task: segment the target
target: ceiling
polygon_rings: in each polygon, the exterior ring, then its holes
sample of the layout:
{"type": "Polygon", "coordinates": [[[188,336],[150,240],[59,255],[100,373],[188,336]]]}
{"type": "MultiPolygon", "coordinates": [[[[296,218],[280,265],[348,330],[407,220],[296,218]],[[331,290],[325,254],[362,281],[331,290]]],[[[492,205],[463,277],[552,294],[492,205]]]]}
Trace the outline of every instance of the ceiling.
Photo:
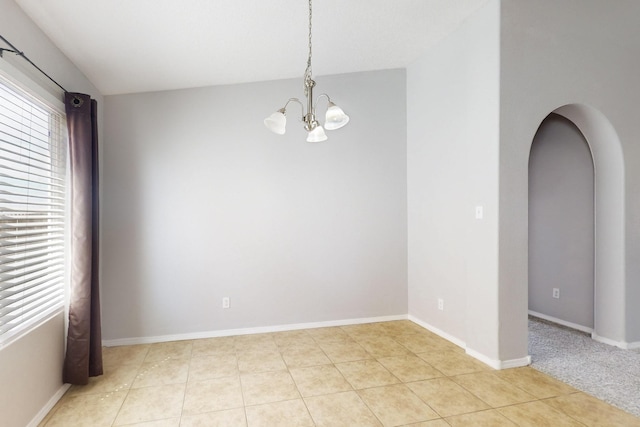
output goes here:
{"type": "MultiPolygon", "coordinates": [[[[308,3],[303,0],[15,0],[24,11],[104,95],[141,92],[301,77],[307,64],[308,3]]],[[[458,27],[463,20],[484,4],[488,0],[317,0],[313,5],[313,68],[314,76],[405,67],[427,49],[458,27]]]]}

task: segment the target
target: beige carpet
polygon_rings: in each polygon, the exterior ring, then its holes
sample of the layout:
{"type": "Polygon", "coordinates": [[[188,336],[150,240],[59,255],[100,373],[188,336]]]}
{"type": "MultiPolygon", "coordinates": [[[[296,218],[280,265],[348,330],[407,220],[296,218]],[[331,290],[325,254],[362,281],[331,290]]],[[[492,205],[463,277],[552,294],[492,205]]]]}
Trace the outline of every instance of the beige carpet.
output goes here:
{"type": "Polygon", "coordinates": [[[529,317],[529,353],[532,357],[532,367],[554,377],[632,414],[640,418],[640,350],[624,350],[594,341],[588,334],[535,318],[529,317]]]}

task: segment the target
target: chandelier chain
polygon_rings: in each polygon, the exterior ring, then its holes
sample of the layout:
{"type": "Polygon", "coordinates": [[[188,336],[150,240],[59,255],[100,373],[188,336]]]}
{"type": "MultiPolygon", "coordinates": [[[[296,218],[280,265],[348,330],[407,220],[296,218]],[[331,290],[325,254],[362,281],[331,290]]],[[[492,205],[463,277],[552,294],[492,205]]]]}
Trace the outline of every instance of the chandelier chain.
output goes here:
{"type": "Polygon", "coordinates": [[[308,56],[307,65],[304,76],[305,94],[306,95],[308,91],[308,88],[311,83],[312,79],[312,0],[309,0],[308,3],[309,24],[308,27],[309,32],[308,35],[308,56]]]}
{"type": "Polygon", "coordinates": [[[309,49],[307,65],[310,70],[311,66],[312,52],[312,0],[309,0],[309,24],[308,47],[309,49]]]}

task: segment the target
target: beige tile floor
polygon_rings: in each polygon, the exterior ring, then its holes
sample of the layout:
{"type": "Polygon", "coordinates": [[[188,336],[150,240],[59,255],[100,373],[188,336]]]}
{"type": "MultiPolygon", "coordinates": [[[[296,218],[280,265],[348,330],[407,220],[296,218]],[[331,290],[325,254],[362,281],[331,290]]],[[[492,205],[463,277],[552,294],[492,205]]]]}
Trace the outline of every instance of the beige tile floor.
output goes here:
{"type": "Polygon", "coordinates": [[[409,321],[390,322],[253,335],[106,348],[104,352],[105,375],[91,380],[89,385],[71,388],[41,423],[42,427],[86,427],[117,426],[160,427],[203,427],[316,426],[320,427],[395,426],[431,427],[496,426],[640,426],[639,419],[530,368],[495,371],[467,355],[458,347],[409,321]]]}

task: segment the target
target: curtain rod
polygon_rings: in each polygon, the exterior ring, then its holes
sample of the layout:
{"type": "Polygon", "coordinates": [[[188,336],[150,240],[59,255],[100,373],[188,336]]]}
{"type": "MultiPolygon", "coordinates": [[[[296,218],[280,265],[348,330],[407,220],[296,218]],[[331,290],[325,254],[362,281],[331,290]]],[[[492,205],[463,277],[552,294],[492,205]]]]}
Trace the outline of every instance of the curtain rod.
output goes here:
{"type": "Polygon", "coordinates": [[[0,39],[10,47],[10,49],[0,47],[0,59],[4,51],[8,52],[13,53],[21,57],[25,60],[35,68],[42,74],[66,93],[69,93],[66,89],[50,76],[45,72],[26,56],[23,52],[19,50],[11,43],[7,39],[0,35],[0,39]]]}

